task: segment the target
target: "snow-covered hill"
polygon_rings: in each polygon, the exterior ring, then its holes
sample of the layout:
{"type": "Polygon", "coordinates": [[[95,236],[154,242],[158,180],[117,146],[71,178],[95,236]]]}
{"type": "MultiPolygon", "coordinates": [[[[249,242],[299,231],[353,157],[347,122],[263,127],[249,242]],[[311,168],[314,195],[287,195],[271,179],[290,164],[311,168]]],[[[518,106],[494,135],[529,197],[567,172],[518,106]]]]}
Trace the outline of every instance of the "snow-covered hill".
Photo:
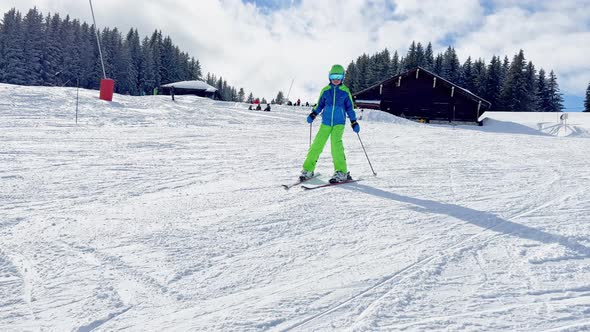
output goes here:
{"type": "Polygon", "coordinates": [[[485,130],[490,131],[518,133],[525,133],[541,135],[547,135],[569,137],[579,137],[590,138],[590,114],[581,112],[556,113],[538,112],[529,112],[525,113],[515,112],[486,112],[479,118],[484,121],[485,130]]]}
{"type": "MultiPolygon", "coordinates": [[[[271,113],[248,111],[246,105],[179,95],[175,104],[166,96],[133,97],[116,95],[113,104],[98,100],[96,91],[80,91],[79,124],[75,125],[75,89],[0,86],[0,331],[545,331],[587,331],[590,327],[590,169],[588,163],[589,139],[525,134],[516,130],[490,130],[485,127],[427,126],[377,113],[364,112],[360,133],[378,176],[373,176],[356,135],[347,127],[344,139],[351,174],[363,182],[305,192],[296,187],[287,192],[279,185],[295,181],[310,141],[305,108],[275,107],[271,113]]],[[[332,173],[328,147],[317,165],[324,182],[332,173]]]]}

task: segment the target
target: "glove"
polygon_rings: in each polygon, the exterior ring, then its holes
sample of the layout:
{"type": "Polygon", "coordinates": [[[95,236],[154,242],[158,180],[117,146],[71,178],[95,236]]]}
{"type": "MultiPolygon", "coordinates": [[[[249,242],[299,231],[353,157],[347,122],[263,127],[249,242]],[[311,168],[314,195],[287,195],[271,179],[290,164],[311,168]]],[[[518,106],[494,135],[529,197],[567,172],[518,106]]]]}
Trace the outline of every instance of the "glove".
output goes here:
{"type": "Polygon", "coordinates": [[[352,121],[351,124],[352,128],[355,133],[359,133],[360,129],[360,126],[356,120],[354,121],[352,121]]]}
{"type": "Polygon", "coordinates": [[[307,119],[307,121],[310,125],[313,122],[317,115],[316,113],[312,111],[308,116],[307,119]]]}

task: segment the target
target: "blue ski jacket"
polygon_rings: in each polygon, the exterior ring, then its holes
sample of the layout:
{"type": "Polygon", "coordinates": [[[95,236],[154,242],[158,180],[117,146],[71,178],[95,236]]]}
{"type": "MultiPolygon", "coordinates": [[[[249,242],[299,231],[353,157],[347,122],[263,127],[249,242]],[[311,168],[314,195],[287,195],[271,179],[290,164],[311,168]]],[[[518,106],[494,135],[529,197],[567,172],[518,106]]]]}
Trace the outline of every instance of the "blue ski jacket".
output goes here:
{"type": "Polygon", "coordinates": [[[353,109],[353,100],[349,88],[342,84],[336,86],[331,83],[329,85],[322,89],[317,105],[311,110],[318,116],[323,110],[322,120],[322,124],[330,126],[339,125],[344,125],[346,122],[346,114],[351,122],[356,120],[356,115],[353,109]]]}

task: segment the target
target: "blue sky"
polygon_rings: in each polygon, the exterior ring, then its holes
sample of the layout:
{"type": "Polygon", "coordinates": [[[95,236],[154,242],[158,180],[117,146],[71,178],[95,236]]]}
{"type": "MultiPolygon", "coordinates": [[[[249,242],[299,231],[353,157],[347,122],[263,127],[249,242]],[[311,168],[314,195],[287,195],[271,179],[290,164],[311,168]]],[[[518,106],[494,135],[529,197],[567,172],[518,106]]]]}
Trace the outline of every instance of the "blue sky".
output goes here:
{"type": "Polygon", "coordinates": [[[265,11],[271,11],[288,8],[294,5],[300,4],[302,2],[299,0],[248,0],[244,0],[243,3],[248,3],[255,4],[259,8],[265,11]]]}
{"type": "MultiPolygon", "coordinates": [[[[566,107],[573,111],[582,106],[583,97],[590,78],[590,0],[297,0],[200,0],[196,2],[181,0],[153,1],[125,0],[102,0],[93,2],[99,27],[118,27],[124,31],[135,26],[143,36],[157,29],[170,36],[180,48],[199,59],[205,72],[210,71],[227,79],[229,84],[251,91],[257,96],[272,99],[281,89],[285,94],[294,78],[292,97],[313,101],[327,81],[327,72],[333,63],[346,65],[363,53],[373,54],[386,48],[404,53],[412,41],[432,42],[436,52],[443,52],[451,43],[455,48],[462,63],[469,56],[489,61],[493,55],[507,56],[511,59],[520,49],[524,50],[526,58],[534,63],[537,69],[554,70],[566,99],[566,107]]],[[[4,12],[13,7],[25,11],[34,6],[44,13],[59,12],[88,22],[92,20],[87,2],[76,0],[0,0],[0,10],[4,12]]]]}

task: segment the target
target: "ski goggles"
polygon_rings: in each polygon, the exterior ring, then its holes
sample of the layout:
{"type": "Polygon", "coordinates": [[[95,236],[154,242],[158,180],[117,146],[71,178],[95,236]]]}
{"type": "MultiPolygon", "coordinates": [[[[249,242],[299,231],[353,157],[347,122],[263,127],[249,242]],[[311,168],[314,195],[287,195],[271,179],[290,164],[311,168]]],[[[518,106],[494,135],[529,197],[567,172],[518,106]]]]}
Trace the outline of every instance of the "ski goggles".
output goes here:
{"type": "Polygon", "coordinates": [[[343,74],[330,74],[329,77],[330,80],[343,80],[344,76],[343,74]]]}

